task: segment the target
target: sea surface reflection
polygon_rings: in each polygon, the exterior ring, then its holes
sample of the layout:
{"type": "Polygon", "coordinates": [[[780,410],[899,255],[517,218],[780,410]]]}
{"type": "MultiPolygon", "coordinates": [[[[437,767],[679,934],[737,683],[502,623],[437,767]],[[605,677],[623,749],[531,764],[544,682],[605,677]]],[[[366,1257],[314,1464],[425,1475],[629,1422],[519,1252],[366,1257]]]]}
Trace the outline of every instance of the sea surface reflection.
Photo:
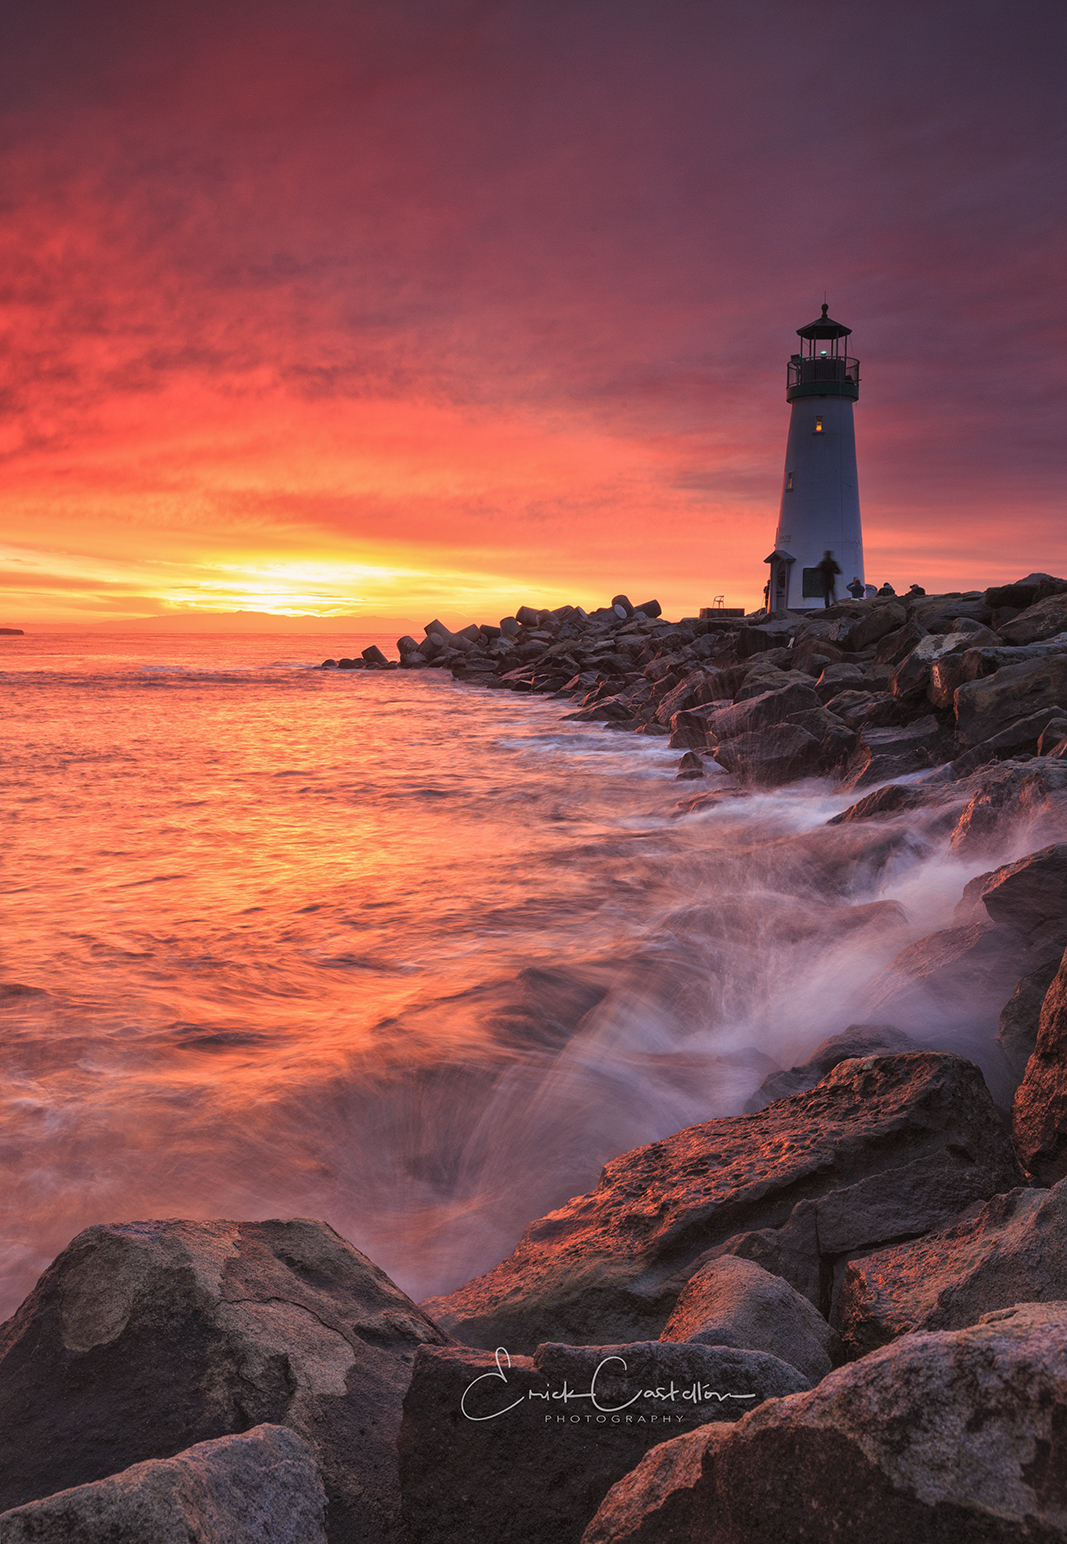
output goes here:
{"type": "Polygon", "coordinates": [[[824,822],[851,801],[819,783],[684,809],[718,783],[676,783],[667,741],[561,721],[567,704],[459,686],[445,672],[331,673],[312,666],[363,641],[344,638],[51,636],[1,640],[0,669],[7,723],[2,767],[4,925],[0,969],[4,1190],[0,1223],[1,1313],[11,1311],[55,1252],[88,1223],[148,1217],[323,1217],[417,1297],[450,1289],[506,1254],[527,1222],[594,1183],[607,1157],[701,1119],[737,1112],[768,1070],[803,1059],[826,1035],[864,1017],[864,985],[905,943],[947,920],[964,881],[991,861],[956,862],[930,833],[895,828],[893,841],[824,822]]]}

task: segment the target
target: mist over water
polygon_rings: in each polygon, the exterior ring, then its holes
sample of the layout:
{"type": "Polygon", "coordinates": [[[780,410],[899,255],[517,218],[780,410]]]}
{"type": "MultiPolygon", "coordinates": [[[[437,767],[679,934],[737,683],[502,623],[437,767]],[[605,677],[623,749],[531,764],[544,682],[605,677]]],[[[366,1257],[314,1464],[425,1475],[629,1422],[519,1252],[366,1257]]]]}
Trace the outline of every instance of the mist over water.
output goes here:
{"type": "MultiPolygon", "coordinates": [[[[507,1254],[528,1222],[593,1184],[608,1157],[702,1119],[738,1112],[769,1070],[803,1061],[825,1036],[870,1017],[871,982],[906,943],[948,923],[965,880],[1041,843],[1018,831],[1009,850],[957,860],[930,813],[827,829],[824,822],[854,800],[813,782],[772,794],[738,795],[724,776],[677,784],[667,741],[561,721],[566,704],[460,686],[446,672],[334,673],[313,668],[324,655],[352,652],[354,638],[80,636],[0,640],[6,727],[2,780],[4,922],[0,966],[4,1190],[0,1223],[0,1314],[11,1312],[53,1255],[87,1224],[136,1218],[313,1216],[330,1222],[416,1298],[450,1289],[507,1254]],[[682,806],[721,786],[722,800],[687,814],[682,806]]],[[[957,1048],[980,1062],[998,1098],[1005,1098],[1004,1070],[993,1038],[1001,1002],[976,1002],[922,1026],[924,1044],[957,1048]]]]}

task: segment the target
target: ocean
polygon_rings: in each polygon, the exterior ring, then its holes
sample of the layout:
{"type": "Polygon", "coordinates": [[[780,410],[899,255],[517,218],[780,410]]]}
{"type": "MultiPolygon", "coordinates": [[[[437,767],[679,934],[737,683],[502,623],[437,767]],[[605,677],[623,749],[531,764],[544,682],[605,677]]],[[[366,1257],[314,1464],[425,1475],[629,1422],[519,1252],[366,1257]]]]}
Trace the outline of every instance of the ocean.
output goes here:
{"type": "MultiPolygon", "coordinates": [[[[728,779],[675,782],[679,754],[660,739],[563,721],[568,703],[464,686],[445,673],[320,671],[322,658],[358,652],[368,638],[285,635],[83,634],[0,638],[0,683],[4,702],[0,1090],[5,1177],[0,1216],[0,1316],[12,1311],[53,1256],[82,1228],[97,1222],[166,1217],[316,1217],[331,1223],[416,1298],[451,1289],[507,1254],[528,1222],[595,1184],[607,1158],[702,1119],[738,1113],[768,1071],[803,1060],[825,1036],[863,1019],[867,984],[907,942],[947,922],[965,879],[993,865],[988,857],[963,861],[920,834],[874,856],[860,840],[844,868],[819,867],[824,822],[855,799],[817,781],[686,808],[728,779]],[[905,907],[855,911],[888,898],[905,907]]],[[[977,1055],[995,1079],[995,1003],[990,1024],[975,1025],[977,1055]]]]}

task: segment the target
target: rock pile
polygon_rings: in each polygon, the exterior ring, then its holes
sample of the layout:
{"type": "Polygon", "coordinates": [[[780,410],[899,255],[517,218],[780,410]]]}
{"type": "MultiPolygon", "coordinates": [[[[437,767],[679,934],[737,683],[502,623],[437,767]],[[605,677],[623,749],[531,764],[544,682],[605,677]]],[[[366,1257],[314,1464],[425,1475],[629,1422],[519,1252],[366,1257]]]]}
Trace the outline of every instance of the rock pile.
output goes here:
{"type": "Polygon", "coordinates": [[[417,1308],[367,1260],[320,1222],[136,1222],[88,1229],[53,1264],[0,1337],[0,1544],[146,1544],[455,1544],[758,1544],[833,1536],[888,1544],[979,1539],[1004,1544],[1067,1539],[1067,1182],[1031,1189],[977,1068],[959,1056],[904,1049],[890,1025],[855,1026],[790,1075],[802,1088],[746,1115],[707,1122],[612,1161],[598,1189],[533,1224],[510,1259],[456,1292],[417,1308]]]}
{"type": "MultiPolygon", "coordinates": [[[[1038,753],[1062,756],[1067,750],[1067,580],[1033,573],[1012,584],[977,592],[842,601],[822,611],[664,620],[655,600],[635,606],[623,594],[592,614],[569,604],[548,611],[523,605],[496,624],[471,624],[454,633],[435,618],[420,641],[408,635],[398,640],[399,663],[372,645],[357,659],[326,660],[324,669],[448,669],[456,679],[491,689],[541,693],[575,702],[570,718],[670,738],[671,746],[713,759],[743,785],[770,786],[809,776],[832,777],[857,790],[949,762],[957,778],[990,761],[1038,753]]],[[[691,758],[683,771],[690,776],[699,770],[691,758]]]]}
{"type": "Polygon", "coordinates": [[[1067,1536],[1067,1499],[1063,1484],[1065,1398],[1067,1386],[1067,1301],[1009,1308],[958,1331],[912,1335],[828,1376],[815,1390],[765,1404],[732,1425],[703,1426],[652,1449],[635,1470],[615,1485],[581,1538],[582,1544],[797,1544],[834,1537],[873,1544],[1025,1544],[1051,1544],[1067,1536]]]}

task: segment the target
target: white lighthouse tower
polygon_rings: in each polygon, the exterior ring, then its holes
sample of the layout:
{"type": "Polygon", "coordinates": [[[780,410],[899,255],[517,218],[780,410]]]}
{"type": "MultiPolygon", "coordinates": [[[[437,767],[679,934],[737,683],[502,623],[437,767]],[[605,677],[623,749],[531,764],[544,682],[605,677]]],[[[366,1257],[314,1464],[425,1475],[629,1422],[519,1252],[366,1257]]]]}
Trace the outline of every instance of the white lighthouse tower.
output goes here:
{"type": "Polygon", "coordinates": [[[852,403],[858,399],[859,361],[848,355],[846,341],[852,330],[828,317],[828,304],[823,304],[821,318],[798,330],[802,351],[792,355],[787,368],[787,401],[792,404],[780,514],[774,550],[765,561],[771,566],[767,611],[811,609],[824,606],[823,574],[818,566],[829,551],[842,572],[835,578],[835,596],[841,600],[853,578],[864,579],[862,539],[852,403]]]}

